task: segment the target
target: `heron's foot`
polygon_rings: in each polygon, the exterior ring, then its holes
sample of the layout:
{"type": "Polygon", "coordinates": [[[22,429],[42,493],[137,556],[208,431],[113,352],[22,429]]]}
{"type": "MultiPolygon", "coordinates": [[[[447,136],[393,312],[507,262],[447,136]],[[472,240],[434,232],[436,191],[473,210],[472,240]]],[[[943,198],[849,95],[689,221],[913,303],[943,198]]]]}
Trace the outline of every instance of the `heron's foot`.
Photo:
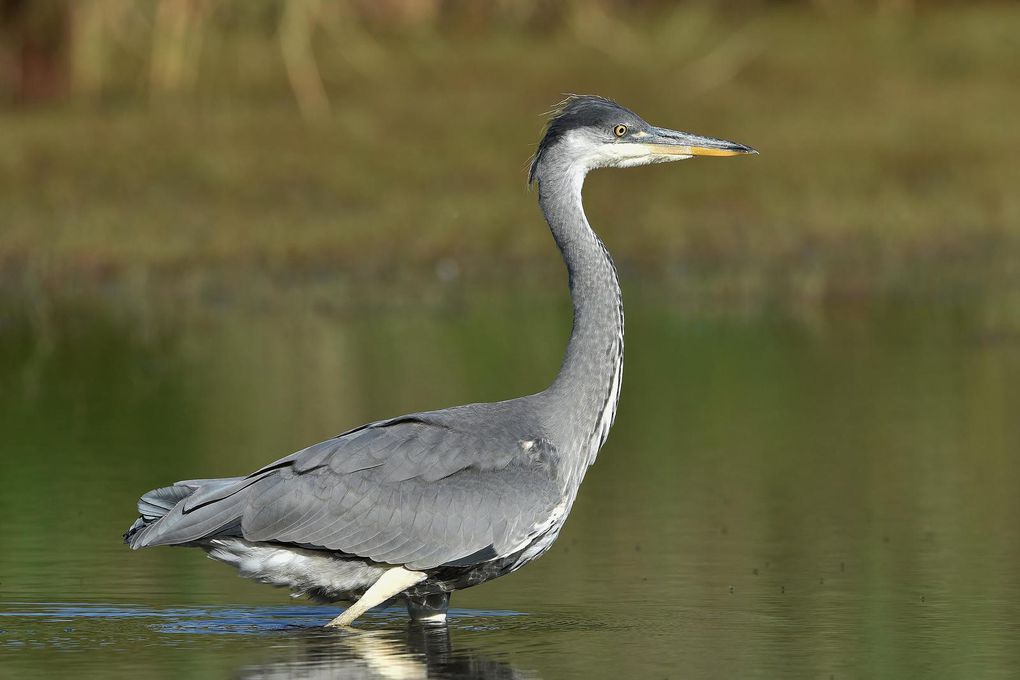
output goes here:
{"type": "Polygon", "coordinates": [[[386,571],[364,594],[360,599],[336,618],[328,623],[326,627],[348,627],[360,616],[369,609],[395,596],[411,586],[417,584],[428,576],[422,572],[408,570],[401,567],[395,567],[386,571]]]}
{"type": "Polygon", "coordinates": [[[450,593],[445,592],[436,594],[412,596],[405,596],[409,616],[413,622],[432,624],[440,624],[446,622],[450,598],[450,593]]]}

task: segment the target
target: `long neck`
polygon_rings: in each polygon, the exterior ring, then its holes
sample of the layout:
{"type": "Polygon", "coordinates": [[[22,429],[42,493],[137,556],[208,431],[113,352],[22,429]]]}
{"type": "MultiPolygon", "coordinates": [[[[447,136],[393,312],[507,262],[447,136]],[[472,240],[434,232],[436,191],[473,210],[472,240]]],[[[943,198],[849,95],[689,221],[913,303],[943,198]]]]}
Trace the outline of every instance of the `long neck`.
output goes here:
{"type": "Polygon", "coordinates": [[[614,417],[622,378],[623,350],[623,316],[622,297],[614,265],[607,251],[587,222],[580,197],[585,172],[554,157],[543,159],[536,174],[540,205],[567,267],[573,308],[573,328],[560,372],[546,393],[555,405],[556,428],[588,466],[593,462],[598,449],[605,440],[614,417]]]}

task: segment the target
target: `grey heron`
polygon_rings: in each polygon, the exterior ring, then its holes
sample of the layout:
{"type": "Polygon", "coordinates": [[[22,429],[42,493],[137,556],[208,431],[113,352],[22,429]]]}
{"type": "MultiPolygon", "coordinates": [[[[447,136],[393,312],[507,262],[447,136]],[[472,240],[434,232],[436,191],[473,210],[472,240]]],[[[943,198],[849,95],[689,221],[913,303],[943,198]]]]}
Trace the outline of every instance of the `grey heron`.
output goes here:
{"type": "Polygon", "coordinates": [[[614,420],[622,379],[624,319],[621,292],[612,258],[589,224],[582,206],[582,184],[588,171],[604,167],[627,167],[707,156],[730,156],[757,152],[741,144],[652,126],[627,108],[598,96],[571,96],[552,114],[531,164],[528,182],[538,184],[538,202],[566,265],[573,308],[573,326],[559,373],[547,390],[497,403],[479,403],[406,415],[366,424],[280,459],[244,477],[186,480],[144,494],[137,503],[140,516],[123,536],[131,548],[165,545],[195,546],[239,569],[240,574],[321,601],[355,603],[327,625],[348,626],[367,609],[400,597],[414,620],[445,621],[451,593],[512,572],[544,553],[555,540],[571,508],[583,478],[605,441],[614,420]]]}

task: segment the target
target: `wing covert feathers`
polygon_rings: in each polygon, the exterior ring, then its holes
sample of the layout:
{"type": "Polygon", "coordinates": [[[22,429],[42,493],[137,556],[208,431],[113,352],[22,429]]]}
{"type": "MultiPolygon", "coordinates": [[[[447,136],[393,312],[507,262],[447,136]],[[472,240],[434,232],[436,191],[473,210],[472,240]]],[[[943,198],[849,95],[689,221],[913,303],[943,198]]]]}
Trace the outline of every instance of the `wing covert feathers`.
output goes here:
{"type": "Polygon", "coordinates": [[[561,499],[556,451],[550,446],[522,448],[522,436],[481,423],[459,428],[451,415],[472,416],[461,407],[434,414],[420,414],[372,424],[320,443],[279,460],[244,478],[183,482],[146,493],[139,502],[140,518],[124,538],[133,547],[195,543],[225,534],[241,536],[249,541],[280,542],[341,552],[386,564],[398,564],[417,571],[445,565],[467,566],[515,551],[547,518],[561,499]]]}

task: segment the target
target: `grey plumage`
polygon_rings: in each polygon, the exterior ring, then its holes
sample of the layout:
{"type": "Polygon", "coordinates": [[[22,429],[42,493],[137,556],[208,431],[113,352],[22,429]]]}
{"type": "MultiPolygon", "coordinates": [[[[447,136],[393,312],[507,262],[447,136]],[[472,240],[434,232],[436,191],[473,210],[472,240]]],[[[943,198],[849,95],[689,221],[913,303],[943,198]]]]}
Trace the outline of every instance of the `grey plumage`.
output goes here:
{"type": "Polygon", "coordinates": [[[559,104],[553,111],[530,165],[529,176],[529,183],[534,182],[539,165],[547,151],[554,147],[570,131],[585,127],[612,127],[618,124],[631,126],[643,123],[642,119],[630,110],[608,99],[595,96],[571,96],[559,104]]]}
{"type": "Polygon", "coordinates": [[[727,155],[752,151],[746,146],[652,127],[632,112],[600,97],[571,97],[550,121],[528,175],[538,185],[539,203],[566,264],[575,320],[560,373],[548,389],[522,398],[418,413],[368,424],[278,460],[243,478],[185,481],[147,493],[138,501],[139,517],[124,536],[131,548],[161,545],[196,545],[215,558],[235,565],[245,575],[324,599],[339,600],[360,597],[386,570],[401,567],[413,574],[408,581],[393,577],[412,609],[446,612],[448,593],[515,570],[544,552],[558,535],[585,473],[607,436],[615,415],[623,371],[623,306],[615,268],[607,251],[588,224],[581,203],[581,185],[588,170],[611,165],[624,167],[706,154],[727,155]]]}
{"type": "MultiPolygon", "coordinates": [[[[495,404],[478,404],[373,423],[283,458],[244,478],[219,481],[187,490],[179,485],[155,492],[159,498],[184,499],[174,504],[161,521],[145,525],[127,537],[131,547],[186,544],[218,536],[240,536],[249,541],[276,542],[335,551],[387,564],[401,564],[413,569],[430,569],[442,566],[471,566],[471,555],[505,554],[521,542],[559,500],[556,453],[549,447],[525,450],[521,442],[535,440],[541,424],[528,427],[514,415],[528,410],[527,405],[517,400],[495,404]]],[[[150,507],[161,503],[148,494],[139,503],[150,507]]]]}

